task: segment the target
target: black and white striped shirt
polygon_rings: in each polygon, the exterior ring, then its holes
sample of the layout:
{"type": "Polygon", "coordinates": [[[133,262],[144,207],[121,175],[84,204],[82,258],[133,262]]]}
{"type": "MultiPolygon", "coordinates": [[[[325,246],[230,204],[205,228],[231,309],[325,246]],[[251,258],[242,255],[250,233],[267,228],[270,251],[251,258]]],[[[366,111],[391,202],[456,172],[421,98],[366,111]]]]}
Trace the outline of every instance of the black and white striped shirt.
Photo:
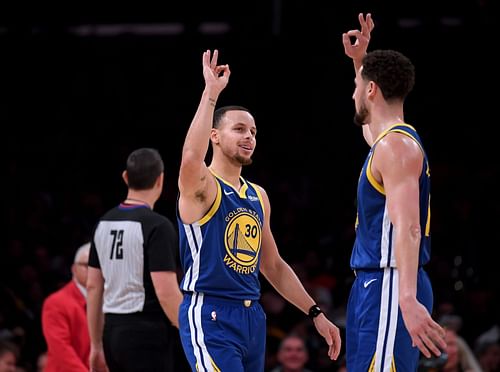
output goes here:
{"type": "Polygon", "coordinates": [[[159,271],[176,271],[177,234],[171,221],[165,217],[153,211],[147,205],[135,205],[123,203],[109,211],[100,219],[95,229],[91,246],[89,261],[89,266],[100,269],[104,278],[103,313],[126,314],[140,312],[150,313],[162,311],[152,283],[150,272],[159,271]]]}

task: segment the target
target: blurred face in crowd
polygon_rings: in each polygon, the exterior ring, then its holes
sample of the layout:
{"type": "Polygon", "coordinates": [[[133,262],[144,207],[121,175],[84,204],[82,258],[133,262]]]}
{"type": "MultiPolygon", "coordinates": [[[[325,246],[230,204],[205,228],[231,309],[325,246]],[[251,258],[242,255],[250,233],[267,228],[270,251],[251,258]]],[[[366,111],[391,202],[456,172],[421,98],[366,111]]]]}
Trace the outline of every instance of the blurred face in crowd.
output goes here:
{"type": "Polygon", "coordinates": [[[47,354],[45,353],[41,353],[43,354],[40,354],[37,360],[37,372],[44,372],[47,359],[47,354]]]}
{"type": "Polygon", "coordinates": [[[484,352],[479,356],[479,362],[484,371],[495,371],[500,370],[500,343],[493,343],[488,346],[484,352]]]}
{"type": "Polygon", "coordinates": [[[457,341],[457,337],[456,332],[450,329],[447,329],[446,332],[445,340],[447,344],[446,351],[448,358],[447,362],[444,367],[444,370],[448,370],[452,368],[456,368],[459,364],[459,353],[457,341]]]}
{"type": "Polygon", "coordinates": [[[6,351],[1,355],[0,356],[0,372],[15,372],[16,370],[16,357],[14,353],[10,351],[6,351]]]}
{"type": "Polygon", "coordinates": [[[72,267],[72,272],[75,279],[79,284],[85,287],[86,286],[88,267],[89,252],[84,252],[83,253],[79,255],[75,261],[75,262],[72,267]]]}
{"type": "Polygon", "coordinates": [[[283,371],[289,372],[296,371],[302,371],[308,359],[308,354],[304,343],[302,339],[298,337],[293,336],[285,339],[280,347],[278,354],[278,360],[281,364],[283,368],[283,371]]]}

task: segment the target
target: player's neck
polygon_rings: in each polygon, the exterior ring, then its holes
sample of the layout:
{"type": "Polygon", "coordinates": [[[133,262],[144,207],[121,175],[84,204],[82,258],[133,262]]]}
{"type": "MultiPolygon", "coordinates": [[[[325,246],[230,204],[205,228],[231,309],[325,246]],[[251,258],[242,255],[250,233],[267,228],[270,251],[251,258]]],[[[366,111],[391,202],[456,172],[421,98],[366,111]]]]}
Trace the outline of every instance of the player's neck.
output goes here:
{"type": "Polygon", "coordinates": [[[403,105],[399,102],[389,104],[384,102],[377,105],[372,105],[370,112],[370,129],[375,138],[389,128],[394,125],[400,123],[404,123],[404,116],[403,105]]]}
{"type": "Polygon", "coordinates": [[[216,162],[212,162],[208,168],[217,176],[225,181],[229,183],[237,190],[239,190],[241,186],[240,179],[242,166],[235,166],[231,164],[225,164],[221,165],[220,163],[216,162]]]}
{"type": "Polygon", "coordinates": [[[146,193],[130,191],[129,192],[124,202],[127,204],[140,205],[144,205],[150,208],[151,209],[153,209],[155,200],[151,196],[146,193]]]}
{"type": "Polygon", "coordinates": [[[370,124],[370,130],[373,139],[377,139],[380,135],[393,126],[400,123],[404,123],[404,118],[402,110],[393,110],[386,112],[382,115],[372,115],[372,121],[370,124]]]}

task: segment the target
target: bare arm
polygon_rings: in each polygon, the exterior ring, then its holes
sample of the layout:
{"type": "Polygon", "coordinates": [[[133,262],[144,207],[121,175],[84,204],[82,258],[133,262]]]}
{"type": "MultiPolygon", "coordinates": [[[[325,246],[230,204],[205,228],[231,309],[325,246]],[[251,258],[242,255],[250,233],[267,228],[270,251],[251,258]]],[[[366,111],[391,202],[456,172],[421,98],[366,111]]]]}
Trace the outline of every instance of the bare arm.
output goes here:
{"type": "Polygon", "coordinates": [[[444,348],[446,345],[444,341],[444,331],[430,316],[429,312],[417,299],[417,278],[420,242],[421,236],[419,202],[419,179],[422,168],[423,156],[421,149],[412,139],[401,134],[391,133],[378,143],[372,163],[372,171],[375,177],[381,180],[385,190],[389,217],[394,227],[393,231],[394,247],[397,267],[399,275],[399,303],[405,324],[414,345],[418,347],[426,357],[431,357],[431,352],[436,355],[440,355],[439,347],[444,348]]]}
{"type": "Polygon", "coordinates": [[[199,105],[186,136],[182,152],[182,156],[178,182],[180,192],[179,207],[180,216],[185,223],[191,223],[201,218],[216,197],[216,185],[204,161],[208,150],[210,134],[211,132],[215,105],[220,93],[227,85],[230,73],[228,65],[217,66],[218,50],[214,51],[212,59],[209,49],[203,55],[202,61],[205,86],[199,105]]]}
{"type": "Polygon", "coordinates": [[[176,272],[151,272],[151,276],[156,293],[163,310],[173,325],[178,328],[179,327],[178,322],[179,307],[182,300],[182,296],[178,284],[176,272]]]}
{"type": "MultiPolygon", "coordinates": [[[[263,198],[266,216],[263,228],[261,260],[260,267],[260,271],[271,284],[284,298],[306,314],[315,302],[305,289],[295,273],[280,255],[270,227],[270,213],[271,211],[269,199],[266,192],[261,188],[261,193],[263,198]]],[[[328,354],[331,359],[337,359],[341,348],[341,342],[339,330],[335,325],[328,320],[324,314],[321,314],[314,319],[314,323],[317,330],[324,338],[329,346],[329,350],[328,354]]]]}
{"type": "Polygon", "coordinates": [[[89,266],[88,270],[87,285],[87,313],[89,333],[91,343],[90,362],[90,370],[96,372],[107,371],[107,366],[104,357],[103,345],[102,340],[104,320],[102,308],[103,304],[104,280],[101,270],[89,266]]]}
{"type": "MultiPolygon", "coordinates": [[[[370,13],[367,14],[365,19],[362,12],[358,16],[361,30],[351,30],[342,35],[342,39],[345,53],[353,62],[355,73],[357,75],[362,65],[362,61],[367,52],[371,36],[371,32],[374,27],[374,23],[370,13]],[[351,43],[351,37],[355,38],[354,43],[351,43]]],[[[374,140],[368,125],[362,125],[363,137],[370,147],[372,146],[374,140]]]]}

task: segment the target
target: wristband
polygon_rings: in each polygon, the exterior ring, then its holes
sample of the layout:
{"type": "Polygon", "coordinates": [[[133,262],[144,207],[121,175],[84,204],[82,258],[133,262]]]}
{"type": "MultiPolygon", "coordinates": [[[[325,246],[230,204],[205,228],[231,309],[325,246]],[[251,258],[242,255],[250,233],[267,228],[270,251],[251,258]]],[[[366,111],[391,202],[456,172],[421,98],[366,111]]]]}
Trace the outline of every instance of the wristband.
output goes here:
{"type": "Polygon", "coordinates": [[[312,305],[310,309],[309,308],[308,316],[312,319],[316,318],[319,315],[324,312],[320,308],[317,304],[313,304],[315,305],[312,305]]]}

